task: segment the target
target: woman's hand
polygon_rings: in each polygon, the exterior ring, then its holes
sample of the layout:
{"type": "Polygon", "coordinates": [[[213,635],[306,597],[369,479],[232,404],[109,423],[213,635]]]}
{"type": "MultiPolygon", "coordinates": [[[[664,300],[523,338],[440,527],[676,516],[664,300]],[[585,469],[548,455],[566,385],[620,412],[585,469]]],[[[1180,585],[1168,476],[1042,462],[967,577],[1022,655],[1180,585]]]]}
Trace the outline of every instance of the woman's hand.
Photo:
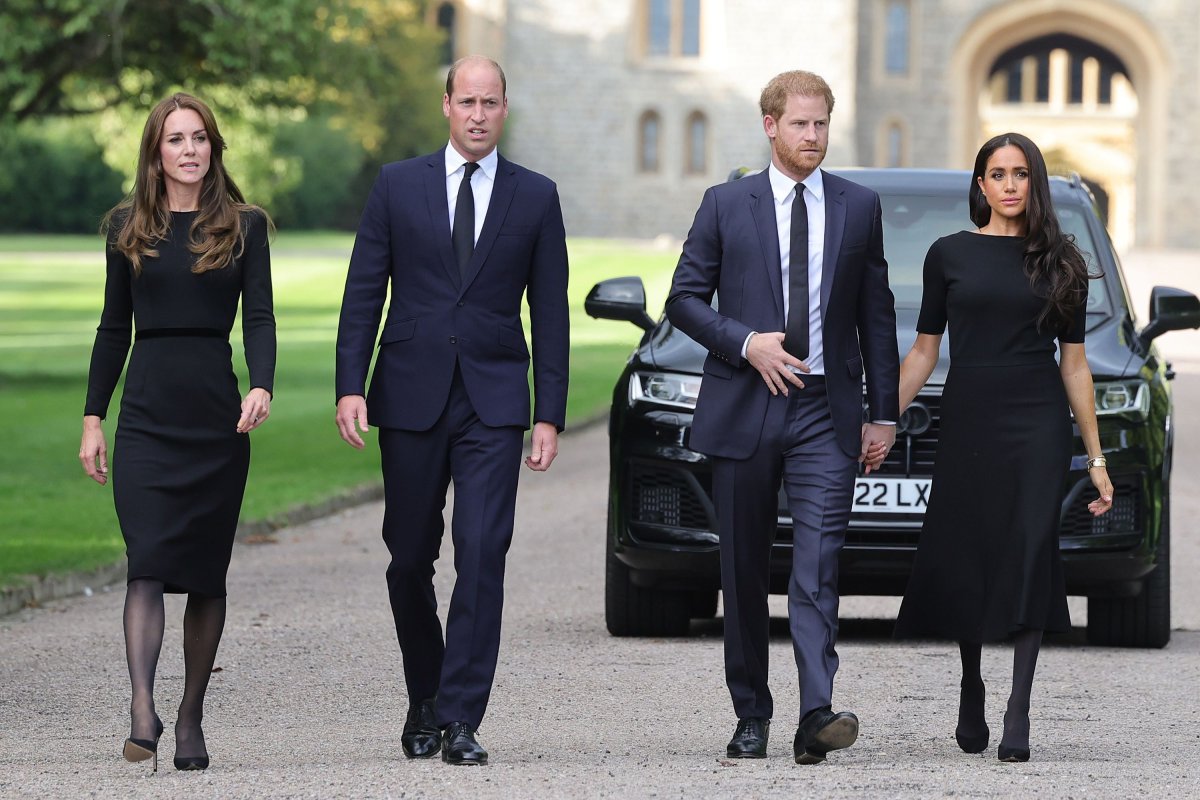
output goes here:
{"type": "Polygon", "coordinates": [[[108,477],[107,445],[101,425],[101,420],[99,416],[90,415],[83,418],[83,430],[79,458],[86,474],[98,483],[102,485],[106,484],[108,477]]]}
{"type": "Polygon", "coordinates": [[[258,427],[269,417],[271,396],[267,390],[257,387],[250,390],[241,404],[242,413],[236,428],[238,433],[246,433],[258,427]]]}
{"type": "Polygon", "coordinates": [[[1088,504],[1089,511],[1095,516],[1099,516],[1109,511],[1112,506],[1113,488],[1105,467],[1097,466],[1089,470],[1089,476],[1100,495],[1097,499],[1088,504]]]}

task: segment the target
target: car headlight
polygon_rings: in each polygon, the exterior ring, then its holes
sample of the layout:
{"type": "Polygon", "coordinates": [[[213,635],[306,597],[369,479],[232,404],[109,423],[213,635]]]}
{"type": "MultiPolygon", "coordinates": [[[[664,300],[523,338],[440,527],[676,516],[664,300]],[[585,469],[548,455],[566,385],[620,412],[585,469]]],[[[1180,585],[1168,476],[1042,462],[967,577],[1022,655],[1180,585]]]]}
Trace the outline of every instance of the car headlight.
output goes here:
{"type": "Polygon", "coordinates": [[[1098,416],[1118,415],[1143,420],[1148,417],[1150,404],[1150,393],[1148,384],[1141,380],[1095,382],[1094,388],[1096,412],[1098,416]]]}
{"type": "Polygon", "coordinates": [[[690,409],[694,409],[702,382],[700,376],[661,372],[636,372],[631,375],[629,387],[629,399],[631,405],[643,402],[690,409]]]}

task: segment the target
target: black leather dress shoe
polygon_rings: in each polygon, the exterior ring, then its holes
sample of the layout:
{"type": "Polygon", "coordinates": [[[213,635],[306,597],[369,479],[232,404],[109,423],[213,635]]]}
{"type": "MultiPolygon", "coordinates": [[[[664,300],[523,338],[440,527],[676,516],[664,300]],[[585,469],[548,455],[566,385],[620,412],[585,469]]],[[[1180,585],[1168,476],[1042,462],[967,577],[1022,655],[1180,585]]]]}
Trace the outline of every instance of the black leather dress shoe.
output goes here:
{"type": "Polygon", "coordinates": [[[449,764],[460,765],[486,765],[488,758],[488,753],[479,743],[476,738],[474,729],[468,724],[464,722],[450,723],[444,730],[441,745],[442,760],[449,764]]]}
{"type": "Polygon", "coordinates": [[[765,758],[770,723],[770,719],[760,718],[746,718],[739,720],[733,736],[727,746],[727,757],[732,758],[765,758]]]}
{"type": "Polygon", "coordinates": [[[431,698],[410,707],[402,733],[401,739],[402,749],[408,758],[429,758],[438,754],[442,733],[435,720],[434,702],[431,698]]]}
{"type": "Polygon", "coordinates": [[[809,712],[802,721],[797,731],[794,741],[794,756],[796,764],[816,764],[825,760],[827,753],[834,750],[847,748],[856,741],[859,730],[859,722],[856,716],[850,712],[833,713],[828,706],[809,712]]]}

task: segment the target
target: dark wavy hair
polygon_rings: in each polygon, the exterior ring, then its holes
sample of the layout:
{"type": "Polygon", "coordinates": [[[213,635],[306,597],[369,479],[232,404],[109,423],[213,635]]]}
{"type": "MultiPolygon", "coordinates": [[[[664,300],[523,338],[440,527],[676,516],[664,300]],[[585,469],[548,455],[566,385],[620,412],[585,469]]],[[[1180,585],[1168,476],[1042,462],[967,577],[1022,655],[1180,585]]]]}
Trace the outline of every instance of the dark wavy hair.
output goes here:
{"type": "Polygon", "coordinates": [[[197,256],[191,272],[200,273],[225,267],[241,254],[245,236],[241,213],[253,210],[267,218],[268,228],[272,227],[270,219],[262,209],[246,203],[240,190],[226,170],[222,159],[226,146],[211,109],[195,96],[180,92],[162,100],[150,112],[143,130],[133,191],[105,215],[101,230],[112,237],[113,245],[129,259],[135,275],[140,274],[144,259],[158,256],[155,245],[169,236],[172,215],[168,206],[163,168],[159,150],[166,118],[176,110],[191,109],[200,116],[211,145],[210,167],[203,180],[198,213],[189,230],[189,250],[197,256]]]}
{"type": "Polygon", "coordinates": [[[1089,275],[1087,263],[1073,236],[1063,232],[1052,204],[1047,167],[1041,151],[1033,141],[1021,134],[1010,132],[993,137],[981,147],[975,160],[969,195],[971,221],[981,228],[989,223],[992,211],[979,185],[979,179],[984,177],[989,159],[996,150],[1006,146],[1015,146],[1024,153],[1030,171],[1026,211],[1026,228],[1024,253],[1025,271],[1035,292],[1047,301],[1037,318],[1038,329],[1066,330],[1071,324],[1077,309],[1086,302],[1088,288],[1087,281],[1100,275],[1089,275]]]}

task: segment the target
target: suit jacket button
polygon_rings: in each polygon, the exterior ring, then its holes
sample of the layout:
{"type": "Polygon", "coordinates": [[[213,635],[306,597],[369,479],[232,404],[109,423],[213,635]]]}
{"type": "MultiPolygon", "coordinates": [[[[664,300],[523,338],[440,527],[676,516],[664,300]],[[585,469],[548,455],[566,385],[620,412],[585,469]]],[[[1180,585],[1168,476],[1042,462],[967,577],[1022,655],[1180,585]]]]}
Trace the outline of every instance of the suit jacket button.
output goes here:
{"type": "Polygon", "coordinates": [[[457,337],[453,336],[452,335],[449,339],[450,344],[456,344],[457,340],[457,337]]]}
{"type": "Polygon", "coordinates": [[[459,306],[460,308],[465,306],[465,302],[463,301],[459,301],[457,304],[458,308],[459,306]]]}

